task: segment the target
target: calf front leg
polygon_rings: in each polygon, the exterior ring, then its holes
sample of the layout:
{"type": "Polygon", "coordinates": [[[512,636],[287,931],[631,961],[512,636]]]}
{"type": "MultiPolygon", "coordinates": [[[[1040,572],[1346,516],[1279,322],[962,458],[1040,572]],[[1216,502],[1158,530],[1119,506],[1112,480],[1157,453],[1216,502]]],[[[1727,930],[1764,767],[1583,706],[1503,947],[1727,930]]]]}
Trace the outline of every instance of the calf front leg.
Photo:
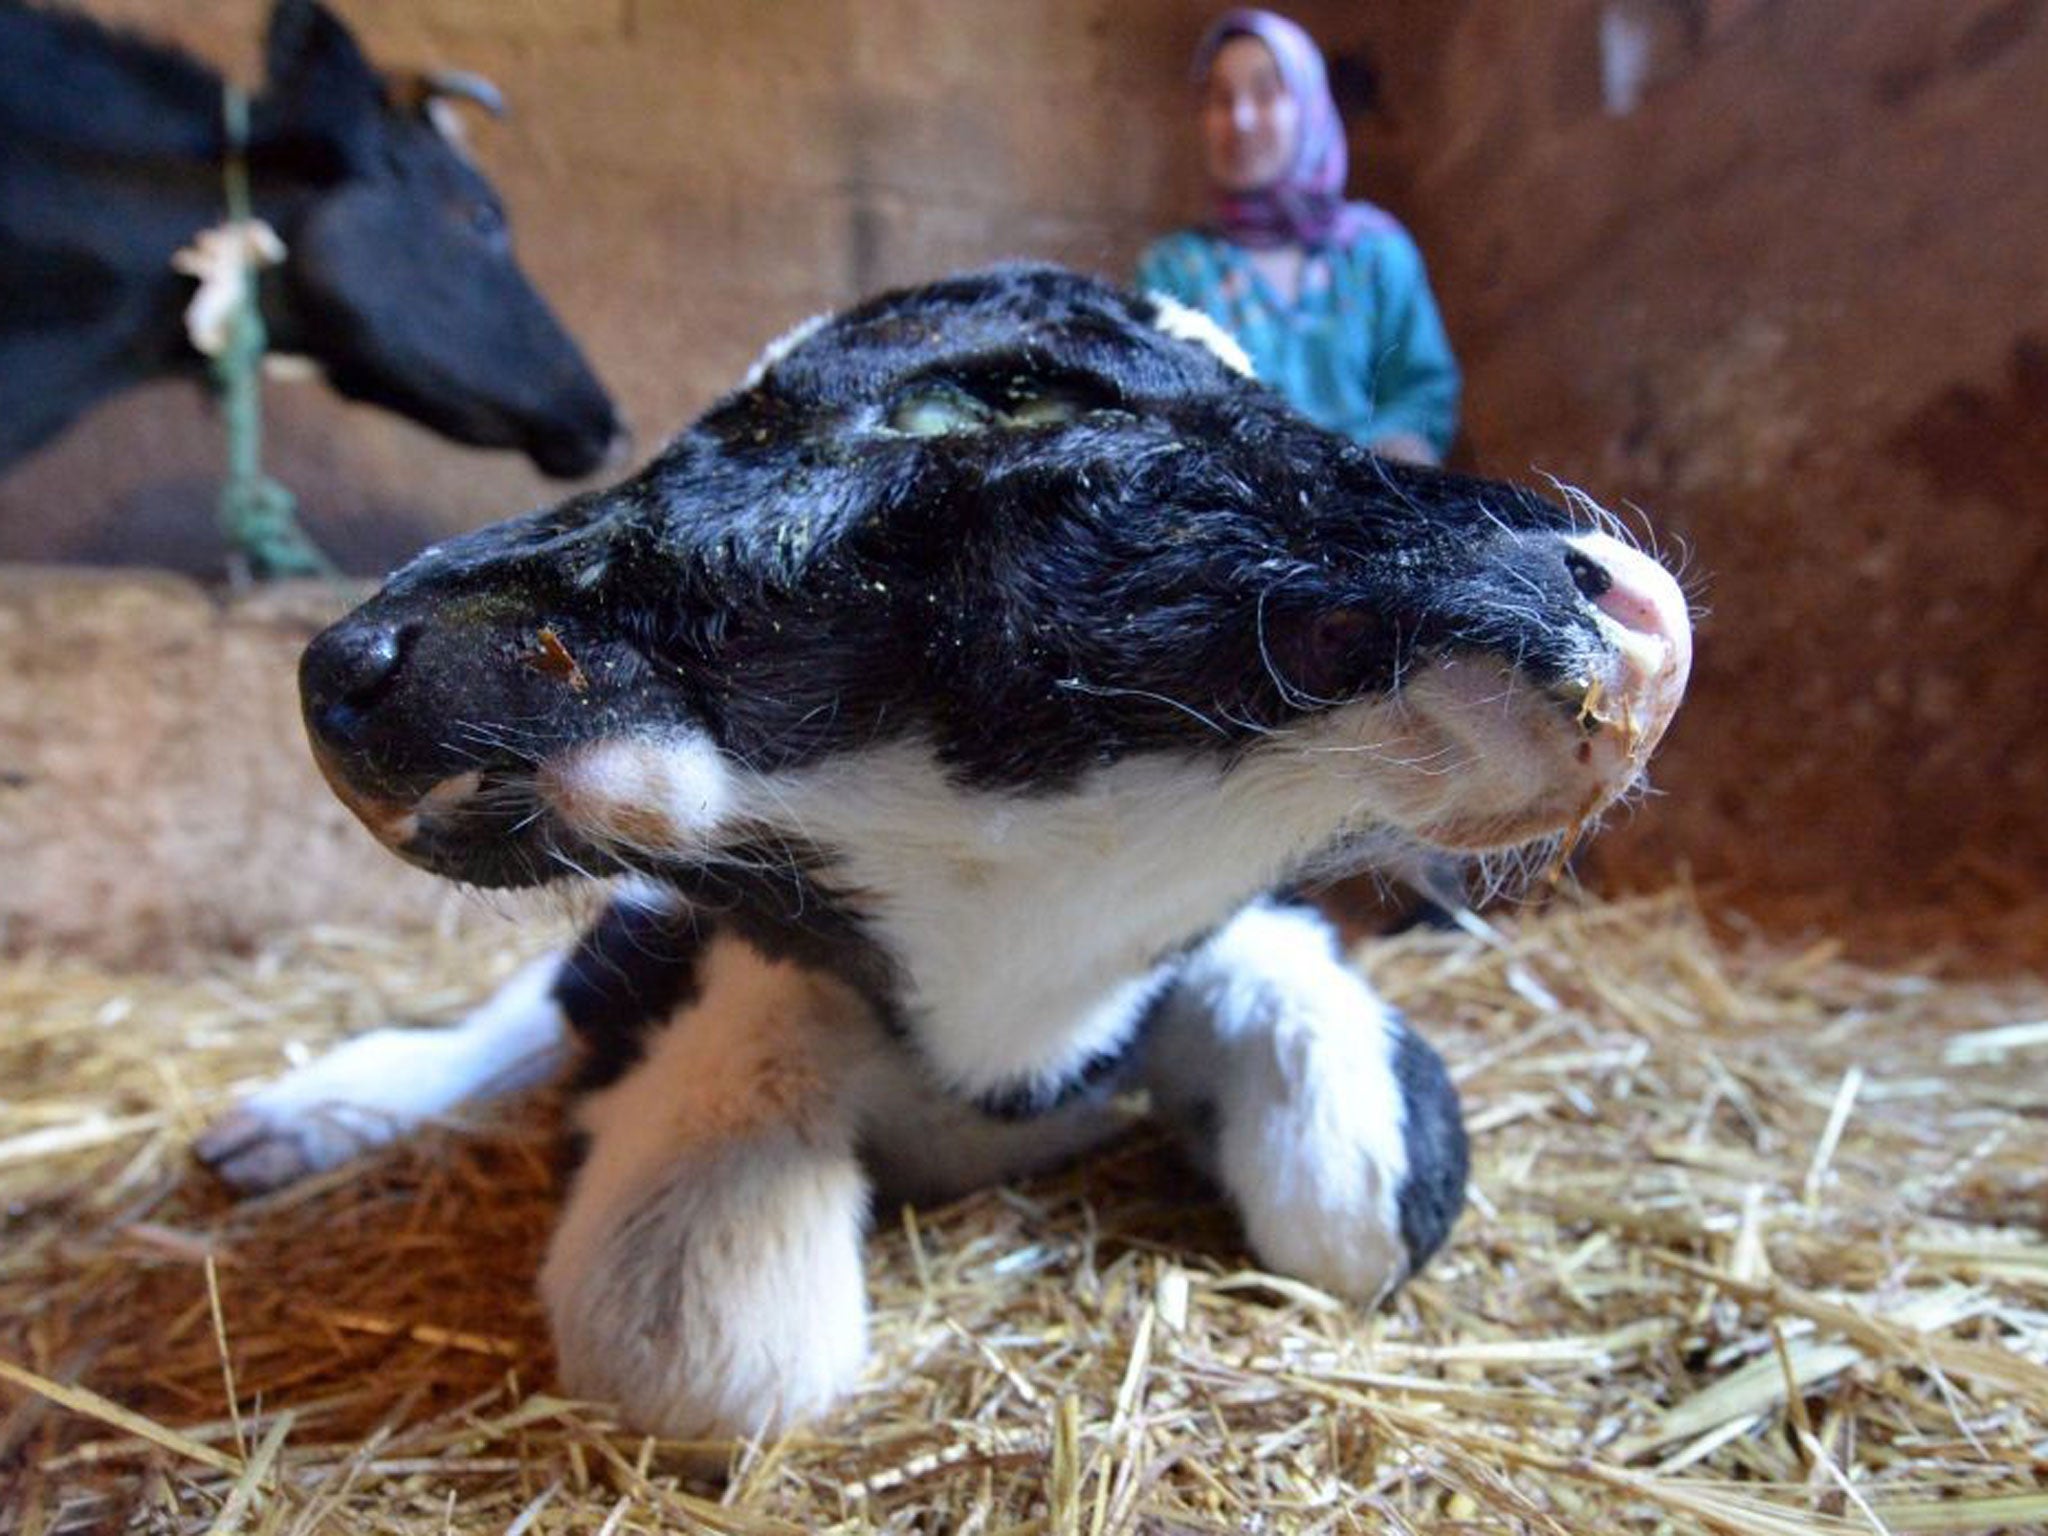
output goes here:
{"type": "Polygon", "coordinates": [[[578,1394],[615,1401],[638,1429],[680,1436],[769,1432],[823,1409],[852,1385],[866,1354],[866,1312],[860,1245],[868,1194],[857,1159],[854,1083],[874,1028],[863,1006],[838,984],[795,965],[772,961],[734,937],[718,935],[705,942],[690,990],[670,1022],[643,1039],[638,1060],[580,1103],[575,1119],[590,1140],[540,1277],[565,1385],[578,1394]]]}
{"type": "Polygon", "coordinates": [[[555,987],[562,959],[552,955],[522,969],[487,1001],[455,1025],[432,1028],[384,1028],[358,1036],[247,1096],[208,1127],[194,1142],[194,1155],[230,1186],[247,1193],[274,1189],[337,1165],[464,1105],[533,1086],[549,1077],[561,1060],[567,1020],[555,987]]]}
{"type": "Polygon", "coordinates": [[[1251,1246],[1266,1266],[1353,1299],[1374,1303],[1390,1293],[1441,1245],[1463,1204],[1468,1150],[1455,1091],[1437,1055],[1412,1033],[1343,959],[1335,929],[1314,908],[1272,902],[1245,909],[1192,956],[1152,1025],[1141,1067],[1159,1113],[1237,1204],[1251,1246]]]}
{"type": "Polygon", "coordinates": [[[226,1182],[244,1192],[267,1191],[330,1168],[462,1107],[533,1086],[551,1077],[562,1062],[571,1029],[583,1042],[585,1075],[623,1069],[651,1021],[666,1018],[692,977],[697,938],[689,913],[672,893],[638,886],[622,890],[572,948],[527,965],[459,1023],[433,1028],[385,1028],[356,1037],[246,1097],[204,1131],[194,1144],[195,1155],[226,1182]]]}

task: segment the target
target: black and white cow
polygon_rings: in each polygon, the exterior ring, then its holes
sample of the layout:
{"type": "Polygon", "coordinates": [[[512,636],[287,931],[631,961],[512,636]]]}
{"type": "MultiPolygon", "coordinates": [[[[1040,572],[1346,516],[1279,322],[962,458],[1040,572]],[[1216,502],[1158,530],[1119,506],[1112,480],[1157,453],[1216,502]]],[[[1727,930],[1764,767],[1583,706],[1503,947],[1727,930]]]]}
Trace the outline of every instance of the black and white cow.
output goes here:
{"type": "Polygon", "coordinates": [[[853,1381],[865,1352],[860,1239],[871,1191],[939,1197],[1081,1153],[1117,1128],[1112,1096],[1140,1087],[1234,1200],[1263,1263],[1367,1303],[1388,1294],[1442,1242],[1463,1201],[1467,1149],[1444,1067],[1346,964],[1330,924],[1287,891],[1301,877],[1547,840],[1577,830],[1634,783],[1682,693],[1691,653],[1684,598],[1652,558],[1524,490],[1391,464],[1308,424],[1240,372],[1189,313],[1058,270],[1020,267],[894,293],[799,331],[634,479],[429,549],[307,650],[301,686],[313,747],[338,794],[403,858],[479,886],[622,876],[621,894],[568,957],[533,969],[453,1030],[374,1033],[249,1101],[202,1142],[202,1155],[238,1184],[278,1183],[480,1092],[567,1062],[587,1143],[541,1278],[569,1387],[619,1400],[634,1423],[674,1433],[772,1428],[821,1409],[853,1381]]]}

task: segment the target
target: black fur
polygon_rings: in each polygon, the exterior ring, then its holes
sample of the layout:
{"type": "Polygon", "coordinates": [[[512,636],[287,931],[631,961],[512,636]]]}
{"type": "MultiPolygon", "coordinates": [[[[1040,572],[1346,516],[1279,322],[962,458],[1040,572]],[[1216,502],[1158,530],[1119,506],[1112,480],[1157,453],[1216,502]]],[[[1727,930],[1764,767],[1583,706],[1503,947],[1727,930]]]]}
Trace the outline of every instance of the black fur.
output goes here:
{"type": "MultiPolygon", "coordinates": [[[[1401,869],[1423,848],[1539,834],[1583,802],[1555,763],[1588,762],[1594,664],[1621,661],[1595,614],[1608,578],[1566,511],[1519,489],[1388,463],[1308,422],[1204,348],[1166,333],[1154,302],[1061,270],[1021,266],[886,295],[816,327],[621,485],[430,548],[306,650],[300,679],[308,733],[335,788],[403,855],[446,876],[497,886],[628,872],[667,886],[679,917],[607,916],[565,973],[562,998],[590,1047],[585,1084],[611,1082],[641,1056],[648,1027],[694,993],[698,940],[715,929],[849,984],[933,1071],[918,1091],[954,1092],[993,1118],[1031,1117],[1135,1079],[1175,1093],[1164,1058],[1133,1058],[1186,949],[1269,886],[1380,858],[1401,869]],[[1478,831],[1434,819],[1436,777],[1471,794],[1478,831]],[[1202,815],[1255,817],[1270,803],[1274,822],[1233,821],[1225,863],[1200,846],[1202,815]],[[1499,705],[1506,724],[1459,760],[1457,737],[1499,705]],[[1062,922],[1035,933],[1028,903],[1072,898],[1062,922]],[[1333,710],[1399,695],[1416,670],[1415,709],[1333,710]],[[1490,805],[1566,790],[1493,828],[1490,805]]],[[[1463,1203],[1469,1157],[1455,1090],[1438,1057],[1401,1026],[1392,1043],[1409,1170],[1393,1197],[1408,1271],[1443,1243],[1463,1203]]],[[[1224,1104],[1206,1076],[1188,1088],[1196,1130],[1224,1104]]],[[[1583,787],[1610,793],[1637,762],[1628,754],[1583,787]]],[[[1400,1275],[1353,1274],[1343,1284],[1365,1292],[1400,1275]]],[[[1257,974],[1283,1008],[1290,978],[1257,974]]]]}
{"type": "Polygon", "coordinates": [[[678,1009],[698,995],[698,964],[709,926],[686,914],[623,900],[611,903],[568,954],[554,980],[553,992],[578,1040],[580,1056],[573,1086],[583,1093],[600,1089],[620,1079],[642,1059],[648,1034],[666,1023],[678,1009]]]}
{"type": "Polygon", "coordinates": [[[1404,1143],[1409,1173],[1397,1193],[1401,1234],[1408,1252],[1410,1273],[1420,1269],[1446,1239],[1465,1203],[1470,1151],[1457,1092],[1439,1055],[1402,1023],[1392,1068],[1405,1105],[1404,1143]]]}

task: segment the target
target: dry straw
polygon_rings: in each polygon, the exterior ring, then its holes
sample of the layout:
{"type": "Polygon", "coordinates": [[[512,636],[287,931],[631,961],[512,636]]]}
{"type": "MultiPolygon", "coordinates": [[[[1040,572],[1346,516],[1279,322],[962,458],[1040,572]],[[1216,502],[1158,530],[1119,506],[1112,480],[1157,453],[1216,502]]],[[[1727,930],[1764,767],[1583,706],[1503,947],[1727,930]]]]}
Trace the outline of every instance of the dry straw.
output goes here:
{"type": "Polygon", "coordinates": [[[1444,1258],[1382,1316],[1255,1271],[1224,1212],[1143,1134],[1070,1174],[933,1210],[879,1212],[869,1258],[876,1363],[858,1396],[815,1428],[769,1444],[663,1444],[617,1430],[601,1407],[560,1400],[529,1286],[551,1215],[557,1154],[551,1106],[531,1102],[472,1134],[447,1133],[267,1199],[235,1205],[186,1165],[189,1137],[236,1089],[361,1024],[453,1012],[520,958],[491,948],[504,932],[403,939],[329,932],[195,979],[116,977],[60,962],[18,964],[0,982],[0,1529],[400,1533],[1377,1531],[1822,1533],[2048,1531],[2048,987],[2038,977],[1960,978],[1947,963],[1860,969],[1827,945],[1791,950],[1710,929],[1682,895],[1519,917],[1494,934],[1416,935],[1370,949],[1362,963],[1454,1059],[1477,1137],[1476,1201],[1444,1258]]]}

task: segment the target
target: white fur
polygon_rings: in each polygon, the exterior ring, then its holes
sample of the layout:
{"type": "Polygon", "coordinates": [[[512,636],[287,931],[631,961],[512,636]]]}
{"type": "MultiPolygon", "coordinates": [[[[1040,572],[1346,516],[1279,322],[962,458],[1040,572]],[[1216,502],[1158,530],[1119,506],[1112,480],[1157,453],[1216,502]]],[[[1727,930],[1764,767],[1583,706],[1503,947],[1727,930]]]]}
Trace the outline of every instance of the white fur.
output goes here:
{"type": "Polygon", "coordinates": [[[686,858],[705,856],[733,810],[733,771],[705,733],[681,729],[654,736],[618,738],[576,748],[540,768],[538,790],[543,799],[590,838],[627,849],[653,848],[686,858]]]}
{"type": "Polygon", "coordinates": [[[732,769],[730,822],[835,853],[828,881],[851,897],[875,936],[901,961],[911,1025],[944,1086],[971,1097],[1061,1078],[1128,1035],[1147,993],[1139,977],[1193,935],[1213,926],[1341,837],[1380,826],[1469,847],[1501,846],[1553,828],[1623,789],[1636,763],[1603,743],[1579,761],[1580,738],[1552,701],[1533,695],[1492,665],[1453,658],[1422,669],[1396,700],[1370,700],[1329,712],[1313,725],[1268,739],[1232,762],[1151,754],[1098,770],[1055,796],[962,789],[921,742],[897,742],[770,777],[732,769]]]}
{"type": "Polygon", "coordinates": [[[1157,329],[1178,339],[1191,341],[1208,349],[1234,371],[1247,378],[1254,377],[1254,368],[1241,343],[1210,316],[1159,290],[1148,290],[1146,296],[1157,306],[1159,313],[1154,323],[1157,329]]]}
{"type": "Polygon", "coordinates": [[[739,386],[741,393],[755,388],[770,370],[828,322],[833,317],[828,313],[817,313],[800,321],[770,342],[750,366],[739,386]]]}
{"type": "Polygon", "coordinates": [[[1262,797],[1256,787],[1210,763],[1148,756],[1096,772],[1071,791],[1044,797],[964,790],[953,783],[923,744],[897,743],[764,783],[760,815],[786,817],[793,833],[840,853],[831,880],[854,893],[872,932],[902,961],[906,1007],[921,1047],[944,1085],[968,1097],[1059,1079],[1126,1038],[1149,994],[1143,975],[1193,934],[1220,920],[1320,841],[1326,816],[1312,829],[1290,818],[1288,802],[1262,797]],[[1232,811],[1240,798],[1266,800],[1264,812],[1232,811]]]}
{"type": "MultiPolygon", "coordinates": [[[[692,1002],[650,1033],[645,1060],[580,1106],[591,1140],[541,1279],[570,1388],[618,1400],[633,1423],[675,1434],[775,1430],[811,1413],[851,1387],[866,1350],[859,1240],[868,1195],[861,1157],[896,1190],[944,1195],[1082,1151],[1122,1123],[1098,1097],[1014,1127],[979,1120],[956,1099],[1056,1083],[1128,1041],[1152,999],[1155,974],[1193,934],[1217,930],[1180,969],[1135,1067],[1236,1200],[1263,1262],[1344,1295],[1375,1300],[1408,1272],[1397,1197],[1407,1171],[1394,1022],[1312,915],[1248,902],[1347,837],[1476,849],[1515,843],[1584,818],[1628,786],[1684,684],[1683,601],[1667,578],[1623,561],[1600,622],[1621,637],[1596,683],[1627,729],[1576,730],[1562,708],[1490,660],[1455,655],[1420,666],[1395,695],[1336,708],[1231,757],[1149,754],[1096,770],[1054,794],[960,787],[924,741],[897,741],[764,776],[722,756],[701,733],[672,730],[583,746],[540,770],[535,792],[568,828],[625,852],[714,860],[729,846],[778,840],[825,858],[824,879],[897,963],[914,1052],[889,1038],[840,980],[767,958],[726,934],[707,945],[692,1002]]],[[[210,1139],[222,1170],[321,1167],[479,1091],[511,1063],[551,1057],[565,1025],[547,990],[550,962],[454,1031],[370,1035],[250,1101],[242,1141],[210,1139]]],[[[456,810],[475,785],[454,781],[408,814],[456,810]]]]}
{"type": "Polygon", "coordinates": [[[1367,984],[1342,960],[1327,922],[1306,911],[1259,905],[1243,912],[1192,957],[1146,1043],[1143,1072],[1159,1112],[1175,1126],[1237,1204],[1252,1246],[1266,1266],[1359,1301],[1376,1302],[1405,1277],[1411,1261],[1401,1234],[1398,1192],[1407,1171],[1403,1098],[1392,1068],[1399,1027],[1367,984]]]}
{"type": "Polygon", "coordinates": [[[713,940],[703,960],[698,1001],[652,1038],[646,1059],[617,1083],[583,1101],[577,1118],[591,1139],[540,1276],[566,1383],[574,1391],[619,1402],[634,1424],[676,1435],[771,1432],[814,1412],[850,1387],[865,1357],[866,1313],[859,1248],[867,1193],[855,1152],[854,1075],[878,1036],[864,1009],[845,989],[813,972],[768,960],[735,939],[713,940]]]}
{"type": "Polygon", "coordinates": [[[863,1003],[835,981],[793,965],[769,960],[738,939],[719,935],[705,949],[695,1000],[650,1035],[645,1057],[615,1084],[587,1098],[577,1114],[592,1143],[570,1193],[540,1279],[568,1389],[619,1403],[632,1424],[677,1436],[773,1432],[814,1414],[852,1387],[866,1356],[866,1311],[859,1245],[871,1173],[897,1196],[944,1197],[1076,1155],[1129,1123],[1113,1106],[1092,1101],[1014,1125],[990,1122],[933,1087],[916,1058],[885,1037],[863,1003]]]}
{"type": "Polygon", "coordinates": [[[550,992],[559,959],[548,958],[526,966],[457,1026],[431,1029],[381,1028],[356,1038],[252,1094],[203,1133],[194,1150],[227,1181],[243,1189],[272,1188],[335,1165],[369,1148],[383,1144],[466,1102],[517,1091],[549,1076],[561,1060],[568,1022],[550,992]]]}

